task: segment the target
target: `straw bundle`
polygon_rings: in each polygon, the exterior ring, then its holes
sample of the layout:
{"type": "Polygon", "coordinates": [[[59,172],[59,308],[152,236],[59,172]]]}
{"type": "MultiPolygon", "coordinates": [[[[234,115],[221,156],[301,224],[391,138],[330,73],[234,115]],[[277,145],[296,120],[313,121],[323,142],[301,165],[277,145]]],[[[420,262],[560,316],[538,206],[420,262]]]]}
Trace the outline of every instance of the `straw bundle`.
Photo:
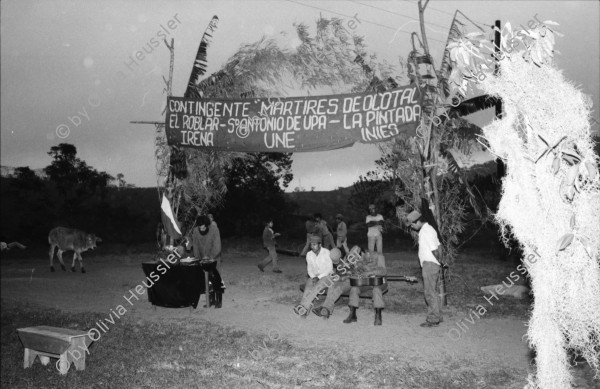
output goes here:
{"type": "Polygon", "coordinates": [[[600,375],[600,178],[597,171],[598,157],[594,154],[589,122],[590,99],[567,81],[552,64],[537,65],[518,54],[502,59],[500,72],[497,76],[489,75],[480,83],[484,92],[502,98],[506,114],[483,129],[491,151],[506,161],[507,173],[503,181],[502,196],[496,218],[505,233],[508,227],[523,247],[524,255],[523,262],[528,270],[535,300],[527,334],[531,345],[536,351],[536,374],[529,379],[529,388],[570,388],[569,352],[582,355],[596,371],[596,376],[600,375]]]}

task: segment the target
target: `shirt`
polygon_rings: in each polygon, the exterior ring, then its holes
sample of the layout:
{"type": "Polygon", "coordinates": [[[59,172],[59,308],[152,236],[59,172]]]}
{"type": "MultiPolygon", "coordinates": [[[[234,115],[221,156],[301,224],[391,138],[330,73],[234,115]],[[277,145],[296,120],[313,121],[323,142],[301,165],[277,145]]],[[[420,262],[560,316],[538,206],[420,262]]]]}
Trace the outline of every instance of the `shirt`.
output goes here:
{"type": "Polygon", "coordinates": [[[421,266],[423,265],[423,262],[428,261],[433,262],[440,265],[432,252],[438,248],[440,244],[437,233],[433,227],[425,222],[419,231],[419,235],[418,242],[419,246],[418,250],[418,254],[421,266]]]}
{"type": "Polygon", "coordinates": [[[318,255],[313,252],[312,250],[308,252],[306,256],[307,266],[307,272],[310,278],[318,277],[320,279],[332,273],[333,271],[333,264],[330,257],[330,251],[322,247],[321,248],[318,255]]]}
{"type": "Polygon", "coordinates": [[[264,229],[262,238],[263,240],[263,246],[266,248],[273,248],[276,246],[275,241],[274,231],[269,227],[268,226],[264,229]]]}
{"type": "Polygon", "coordinates": [[[211,227],[208,228],[208,232],[204,235],[202,235],[197,227],[195,227],[192,234],[192,240],[194,257],[201,259],[206,258],[215,259],[221,252],[221,244],[220,235],[218,229],[211,227]]]}
{"type": "MultiPolygon", "coordinates": [[[[371,236],[372,237],[381,235],[382,225],[375,225],[377,226],[368,227],[368,231],[367,236],[371,236]]],[[[367,215],[366,220],[367,224],[372,221],[379,221],[383,222],[384,220],[383,216],[380,214],[375,215],[377,216],[367,215]]]]}
{"type": "Polygon", "coordinates": [[[317,225],[319,232],[323,240],[325,239],[325,237],[329,235],[330,236],[333,238],[325,220],[321,220],[317,225]]]}

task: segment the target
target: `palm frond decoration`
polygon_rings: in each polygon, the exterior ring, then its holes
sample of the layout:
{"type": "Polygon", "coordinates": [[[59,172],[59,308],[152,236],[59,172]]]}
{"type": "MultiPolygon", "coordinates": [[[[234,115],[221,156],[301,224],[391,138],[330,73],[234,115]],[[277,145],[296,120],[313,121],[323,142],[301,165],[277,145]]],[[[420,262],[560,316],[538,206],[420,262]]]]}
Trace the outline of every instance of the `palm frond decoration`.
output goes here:
{"type": "MultiPolygon", "coordinates": [[[[448,79],[452,69],[451,61],[450,56],[450,52],[447,47],[445,48],[443,57],[438,74],[438,87],[443,93],[447,99],[451,94],[450,86],[448,82],[448,79]]],[[[449,30],[446,47],[448,43],[459,39],[462,34],[461,28],[465,26],[463,23],[456,19],[456,12],[449,30]]]]}
{"type": "Polygon", "coordinates": [[[198,90],[194,87],[198,81],[199,77],[205,74],[207,66],[207,49],[209,45],[212,34],[215,30],[219,19],[215,14],[211,20],[202,37],[188,83],[184,97],[189,98],[198,98],[202,97],[194,93],[198,90]]]}
{"type": "Polygon", "coordinates": [[[395,68],[384,61],[380,62],[373,56],[367,57],[362,38],[348,32],[343,25],[343,20],[336,18],[327,19],[321,18],[316,21],[316,30],[313,35],[308,26],[302,23],[294,25],[299,41],[298,46],[288,46],[274,38],[264,37],[258,41],[242,45],[218,72],[195,84],[196,93],[205,97],[236,98],[252,90],[255,97],[279,97],[289,96],[291,91],[300,89],[305,90],[331,88],[332,93],[346,93],[366,90],[373,81],[373,74],[377,74],[378,79],[391,79],[395,68]],[[354,61],[359,55],[362,56],[364,64],[372,73],[368,76],[354,61]]]}

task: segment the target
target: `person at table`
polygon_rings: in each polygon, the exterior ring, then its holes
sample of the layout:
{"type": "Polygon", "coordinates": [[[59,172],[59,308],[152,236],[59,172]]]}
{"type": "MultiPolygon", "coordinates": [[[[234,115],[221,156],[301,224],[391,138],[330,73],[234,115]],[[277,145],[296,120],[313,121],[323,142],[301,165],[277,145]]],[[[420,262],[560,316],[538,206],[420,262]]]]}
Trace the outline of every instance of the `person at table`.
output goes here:
{"type": "Polygon", "coordinates": [[[294,308],[294,312],[302,318],[306,318],[312,306],[312,302],[323,289],[330,287],[333,283],[331,276],[333,272],[333,265],[329,250],[321,246],[321,237],[314,234],[311,238],[311,251],[307,253],[306,257],[308,278],[305,285],[303,296],[299,305],[294,308]]]}
{"type": "MultiPolygon", "coordinates": [[[[220,256],[222,247],[218,228],[211,227],[211,220],[206,216],[200,216],[196,221],[196,227],[193,229],[191,245],[193,246],[193,251],[194,257],[203,260],[208,260],[215,261],[213,266],[208,271],[209,280],[212,285],[213,289],[209,297],[210,305],[214,304],[216,308],[222,308],[222,295],[224,291],[223,281],[217,268],[217,257],[220,256]]],[[[188,248],[189,250],[189,241],[188,248]]]]}
{"type": "Polygon", "coordinates": [[[282,273],[278,266],[278,258],[276,248],[276,238],[282,234],[278,233],[275,233],[273,229],[274,224],[272,218],[270,218],[266,221],[266,225],[262,235],[263,243],[264,248],[268,250],[268,255],[257,265],[260,271],[264,273],[264,268],[270,263],[272,262],[273,269],[272,271],[276,273],[282,273]]]}

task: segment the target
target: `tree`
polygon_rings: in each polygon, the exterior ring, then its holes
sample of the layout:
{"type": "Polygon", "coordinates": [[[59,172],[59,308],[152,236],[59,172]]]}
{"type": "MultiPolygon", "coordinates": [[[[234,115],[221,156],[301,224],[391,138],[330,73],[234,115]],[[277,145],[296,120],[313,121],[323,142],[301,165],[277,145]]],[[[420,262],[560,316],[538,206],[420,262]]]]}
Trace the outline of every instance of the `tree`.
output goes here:
{"type": "Polygon", "coordinates": [[[103,193],[111,180],[115,179],[107,173],[98,171],[89,166],[83,161],[76,157],[77,150],[75,146],[70,144],[62,143],[57,146],[53,146],[48,154],[54,159],[50,165],[44,169],[45,172],[50,179],[57,184],[58,188],[65,194],[75,192],[79,195],[92,194],[97,192],[103,193]]]}
{"type": "Polygon", "coordinates": [[[238,159],[224,172],[228,178],[227,187],[228,189],[224,199],[224,207],[217,213],[224,230],[228,230],[240,235],[245,235],[252,231],[259,233],[264,222],[268,218],[274,218],[276,223],[282,221],[285,214],[291,209],[291,205],[286,203],[282,188],[287,187],[292,178],[291,169],[291,154],[275,153],[255,153],[242,160],[238,159]]]}
{"type": "Polygon", "coordinates": [[[14,177],[20,180],[25,181],[37,182],[41,181],[34,171],[29,168],[30,167],[24,166],[26,167],[19,167],[15,168],[15,170],[13,174],[14,177]]]}
{"type": "Polygon", "coordinates": [[[53,204],[54,196],[49,195],[46,181],[37,176],[35,172],[28,167],[17,167],[11,177],[2,179],[1,212],[2,230],[6,237],[24,239],[30,243],[47,236],[50,225],[49,221],[54,219],[56,211],[54,207],[49,205],[53,204]]]}
{"type": "Polygon", "coordinates": [[[120,190],[125,187],[126,183],[125,179],[124,181],[124,176],[122,173],[118,173],[116,177],[118,189],[120,190]]]}
{"type": "Polygon", "coordinates": [[[75,146],[70,144],[62,143],[57,146],[53,146],[48,154],[54,159],[44,170],[51,182],[56,188],[60,194],[56,200],[60,216],[64,219],[72,219],[78,215],[83,220],[83,208],[89,211],[93,208],[92,203],[105,200],[106,192],[109,184],[114,178],[106,172],[99,172],[95,169],[87,165],[87,163],[76,157],[77,151],[75,146]]]}
{"type": "MultiPolygon", "coordinates": [[[[366,176],[360,175],[359,180],[354,183],[352,189],[349,202],[356,209],[366,210],[369,204],[375,204],[380,212],[381,213],[384,208],[387,208],[385,203],[386,201],[385,195],[390,193],[392,186],[389,180],[383,179],[379,177],[376,171],[369,171],[366,176]]],[[[392,215],[384,215],[388,217],[392,215]]]]}

